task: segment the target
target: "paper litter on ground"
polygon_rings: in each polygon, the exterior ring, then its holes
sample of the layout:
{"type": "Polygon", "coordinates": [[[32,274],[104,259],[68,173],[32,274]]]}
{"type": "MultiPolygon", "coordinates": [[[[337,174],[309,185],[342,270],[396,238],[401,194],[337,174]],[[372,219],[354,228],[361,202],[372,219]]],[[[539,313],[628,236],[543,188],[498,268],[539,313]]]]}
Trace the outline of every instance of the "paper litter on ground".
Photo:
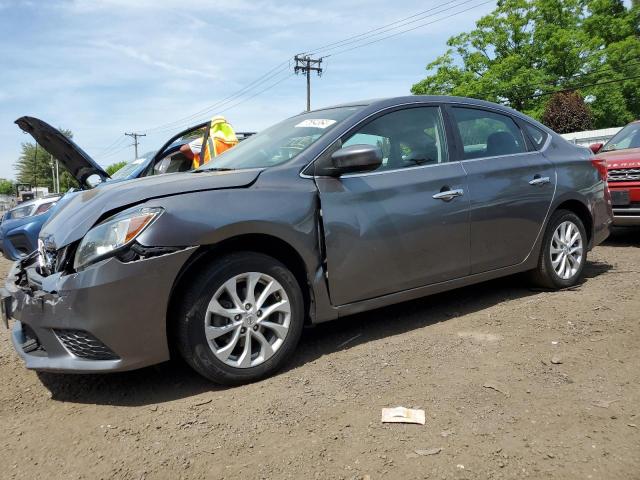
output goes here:
{"type": "Polygon", "coordinates": [[[381,419],[382,423],[408,423],[424,425],[425,423],[425,414],[424,410],[416,409],[409,409],[402,407],[397,407],[393,408],[382,408],[382,417],[381,419]]]}

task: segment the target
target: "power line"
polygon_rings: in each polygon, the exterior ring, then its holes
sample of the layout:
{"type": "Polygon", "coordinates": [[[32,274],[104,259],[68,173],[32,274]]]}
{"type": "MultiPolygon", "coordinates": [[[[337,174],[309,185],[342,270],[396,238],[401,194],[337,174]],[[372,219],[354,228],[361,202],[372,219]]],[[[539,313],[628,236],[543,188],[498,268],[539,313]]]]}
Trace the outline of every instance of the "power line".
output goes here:
{"type": "MultiPolygon", "coordinates": [[[[233,101],[245,95],[290,67],[291,61],[281,63],[236,92],[213,104],[190,115],[171,122],[143,130],[147,133],[158,133],[177,128],[185,123],[233,101]]],[[[361,41],[397,28],[401,28],[405,26],[446,11],[469,3],[474,0],[466,0],[462,2],[445,2],[432,8],[397,21],[345,39],[325,45],[321,48],[343,46],[349,43],[353,43],[353,39],[357,37],[361,41]],[[446,6],[442,11],[433,11],[446,6]],[[371,32],[379,32],[372,36],[371,32]]],[[[418,28],[449,18],[447,16],[431,22],[419,25],[411,29],[386,36],[364,44],[354,46],[349,49],[359,48],[406,32],[418,28]]],[[[466,12],[472,8],[489,3],[494,0],[490,0],[453,14],[455,15],[466,12]]],[[[331,55],[343,53],[347,49],[343,49],[331,55]]]]}
{"type": "MultiPolygon", "coordinates": [[[[310,60],[317,61],[317,67],[312,67],[315,63],[309,62],[306,66],[300,62],[300,55],[296,57],[297,72],[307,73],[308,86],[307,91],[307,108],[310,108],[310,74],[305,67],[310,67],[319,73],[323,70],[319,65],[324,58],[337,55],[403,34],[466,12],[470,10],[495,1],[490,0],[476,4],[464,9],[434,20],[416,25],[407,29],[406,26],[470,3],[474,0],[444,2],[434,7],[393,22],[347,38],[319,47],[313,51],[328,50],[338,50],[317,59],[310,59],[311,55],[307,55],[310,60]],[[391,31],[403,28],[405,29],[389,35],[379,36],[391,31]]],[[[176,129],[197,118],[231,103],[254,91],[266,82],[278,76],[290,67],[292,61],[288,60],[277,65],[242,88],[226,97],[190,115],[159,125],[146,129],[140,130],[146,134],[152,133],[157,134],[176,129]]],[[[102,157],[110,156],[123,150],[120,146],[121,140],[116,140],[102,151],[102,157]]],[[[272,85],[245,99],[235,103],[223,110],[226,111],[252,98],[280,83],[287,78],[283,78],[272,85]]]]}
{"type": "MultiPolygon", "coordinates": [[[[488,1],[481,2],[464,9],[442,17],[415,26],[401,31],[372,40],[362,44],[352,46],[324,56],[322,58],[326,58],[339,55],[343,53],[367,46],[391,38],[413,31],[418,29],[467,12],[471,10],[490,3],[494,3],[494,0],[486,0],[488,1]]],[[[462,4],[455,6],[458,7],[462,5],[462,4]]],[[[443,13],[445,10],[438,13],[443,13]]]]}
{"type": "Polygon", "coordinates": [[[167,123],[143,130],[147,133],[156,133],[161,130],[166,130],[168,127],[173,129],[182,124],[195,118],[202,117],[207,113],[245,94],[284,71],[290,68],[291,60],[288,60],[279,64],[237,91],[222,99],[188,116],[167,123]]]}
{"type": "Polygon", "coordinates": [[[314,55],[320,52],[325,52],[351,44],[360,42],[376,36],[381,35],[389,31],[395,30],[420,21],[451,9],[470,3],[475,0],[465,0],[457,5],[453,5],[461,0],[455,0],[439,4],[431,8],[403,18],[388,24],[372,29],[366,31],[359,34],[344,38],[344,39],[320,46],[303,54],[314,55]],[[439,11],[434,11],[443,7],[449,7],[439,11]]]}
{"type": "Polygon", "coordinates": [[[294,75],[294,73],[290,73],[290,74],[286,76],[278,81],[262,90],[258,91],[258,92],[251,96],[241,100],[234,104],[222,110],[222,113],[226,112],[231,109],[236,107],[236,106],[241,104],[271,89],[288,79],[294,75]]]}

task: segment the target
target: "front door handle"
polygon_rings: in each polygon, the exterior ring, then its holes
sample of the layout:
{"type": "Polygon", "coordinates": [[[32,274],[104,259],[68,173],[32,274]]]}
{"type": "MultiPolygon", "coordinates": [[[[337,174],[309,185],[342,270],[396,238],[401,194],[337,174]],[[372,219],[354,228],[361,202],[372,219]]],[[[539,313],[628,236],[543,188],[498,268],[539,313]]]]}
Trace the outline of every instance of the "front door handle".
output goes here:
{"type": "Polygon", "coordinates": [[[451,201],[453,198],[463,196],[465,192],[461,189],[454,189],[452,190],[448,190],[442,191],[432,196],[435,199],[437,199],[445,201],[451,201]]]}
{"type": "Polygon", "coordinates": [[[539,185],[543,185],[551,182],[549,177],[542,177],[538,175],[535,175],[533,179],[529,181],[529,184],[533,186],[539,185]]]}

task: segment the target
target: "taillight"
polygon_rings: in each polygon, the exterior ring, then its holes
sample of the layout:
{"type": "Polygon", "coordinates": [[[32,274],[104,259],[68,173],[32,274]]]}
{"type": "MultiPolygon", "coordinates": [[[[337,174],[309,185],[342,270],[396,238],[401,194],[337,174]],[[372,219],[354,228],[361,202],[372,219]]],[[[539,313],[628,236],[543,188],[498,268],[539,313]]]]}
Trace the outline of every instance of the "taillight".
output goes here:
{"type": "Polygon", "coordinates": [[[607,165],[605,160],[603,159],[602,159],[595,158],[591,160],[592,165],[595,167],[599,174],[602,180],[606,182],[607,180],[607,165]]]}

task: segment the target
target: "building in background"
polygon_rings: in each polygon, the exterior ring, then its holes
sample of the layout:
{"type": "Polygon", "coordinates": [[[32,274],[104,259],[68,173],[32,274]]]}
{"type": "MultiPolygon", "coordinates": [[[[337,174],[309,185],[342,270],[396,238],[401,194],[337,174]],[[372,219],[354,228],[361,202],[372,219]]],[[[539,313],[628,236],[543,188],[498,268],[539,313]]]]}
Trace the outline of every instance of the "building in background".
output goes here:
{"type": "Polygon", "coordinates": [[[569,133],[565,134],[561,134],[561,136],[572,143],[582,146],[588,147],[590,145],[596,143],[605,143],[623,128],[621,127],[615,127],[613,128],[609,128],[603,129],[569,133]]]}

